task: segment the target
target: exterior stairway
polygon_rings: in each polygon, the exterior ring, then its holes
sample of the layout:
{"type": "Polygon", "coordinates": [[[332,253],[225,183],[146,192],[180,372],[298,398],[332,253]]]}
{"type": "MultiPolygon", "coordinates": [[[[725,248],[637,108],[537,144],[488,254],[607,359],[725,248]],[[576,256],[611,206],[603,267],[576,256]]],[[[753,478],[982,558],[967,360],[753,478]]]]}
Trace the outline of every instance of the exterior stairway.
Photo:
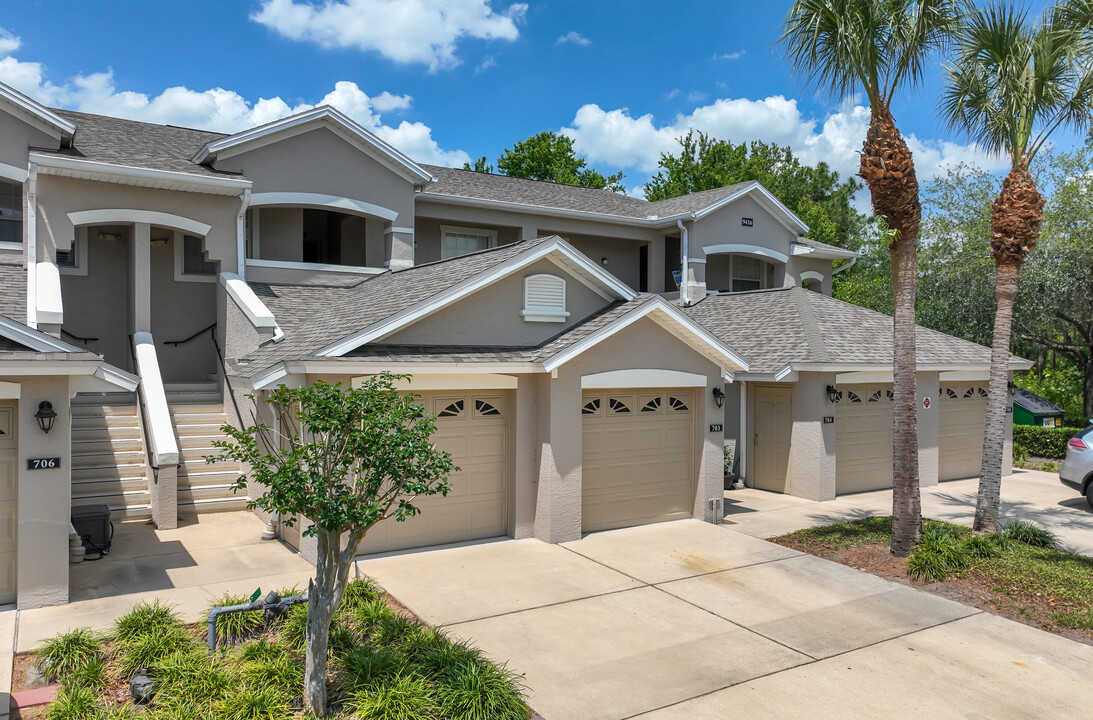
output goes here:
{"type": "Polygon", "coordinates": [[[238,510],[245,509],[247,501],[246,492],[233,493],[232,485],[240,474],[240,465],[235,462],[218,461],[210,464],[203,459],[220,451],[212,445],[214,440],[226,438],[219,428],[226,422],[223,403],[216,382],[198,384],[174,385],[168,384],[164,387],[174,426],[180,454],[180,464],[177,475],[179,515],[238,510]]]}
{"type": "Polygon", "coordinates": [[[72,402],[71,490],[73,506],[104,504],[110,508],[114,520],[148,520],[152,515],[146,474],[147,462],[135,393],[88,393],[76,395],[72,402]]]}

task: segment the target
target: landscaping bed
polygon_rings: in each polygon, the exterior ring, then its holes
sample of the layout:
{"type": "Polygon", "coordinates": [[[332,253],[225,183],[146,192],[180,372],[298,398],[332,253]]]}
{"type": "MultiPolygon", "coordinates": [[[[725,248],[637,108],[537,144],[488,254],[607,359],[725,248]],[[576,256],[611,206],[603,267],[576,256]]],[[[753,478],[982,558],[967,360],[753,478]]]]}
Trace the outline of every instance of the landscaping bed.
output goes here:
{"type": "Polygon", "coordinates": [[[1028,523],[1014,522],[995,535],[976,535],[969,528],[926,519],[923,541],[909,559],[890,556],[891,517],[875,517],[809,528],[770,539],[776,543],[905,584],[1084,643],[1093,644],[1093,558],[1054,549],[1050,534],[1028,523]]]}
{"type": "MultiPolygon", "coordinates": [[[[205,643],[205,626],[185,626],[169,606],[157,602],[139,604],[118,620],[108,636],[79,628],[42,643],[37,652],[17,658],[15,686],[60,684],[53,703],[12,716],[24,720],[118,720],[138,717],[147,720],[279,720],[306,716],[302,709],[306,604],[291,606],[283,616],[266,623],[261,612],[237,613],[218,617],[218,635],[225,642],[210,656],[205,643]],[[129,680],[146,667],[154,683],[154,695],[146,705],[132,701],[129,680]]],[[[486,658],[480,651],[448,638],[443,631],[424,625],[407,612],[392,609],[386,596],[369,580],[352,581],[331,626],[328,682],[331,717],[345,719],[397,718],[406,720],[463,719],[528,720],[532,715],[524,700],[522,678],[486,658]]],[[[228,605],[247,600],[228,596],[215,604],[228,605]]]]}

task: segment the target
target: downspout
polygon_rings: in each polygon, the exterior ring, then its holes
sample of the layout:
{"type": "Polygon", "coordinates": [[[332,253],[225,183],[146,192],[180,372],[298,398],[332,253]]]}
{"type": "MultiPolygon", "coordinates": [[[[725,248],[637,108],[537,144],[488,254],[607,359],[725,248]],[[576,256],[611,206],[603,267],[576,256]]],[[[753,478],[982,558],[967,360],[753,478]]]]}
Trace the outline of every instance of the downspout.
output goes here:
{"type": "Polygon", "coordinates": [[[238,276],[245,281],[246,239],[246,214],[251,201],[251,191],[248,187],[239,197],[240,201],[240,208],[237,217],[237,244],[238,276]]]}
{"type": "Polygon", "coordinates": [[[36,247],[37,211],[36,190],[38,175],[38,165],[31,161],[28,165],[27,196],[27,207],[25,219],[26,231],[27,306],[26,311],[27,325],[32,328],[37,329],[36,262],[37,251],[36,247]]]}
{"type": "Polygon", "coordinates": [[[860,257],[856,256],[851,258],[849,262],[837,268],[833,271],[832,276],[836,275],[844,271],[849,269],[856,264],[859,258],[860,257]]]}
{"type": "Polygon", "coordinates": [[[681,254],[682,260],[680,292],[680,299],[683,307],[688,307],[691,305],[688,291],[689,269],[689,252],[688,231],[682,219],[678,219],[676,223],[681,232],[681,254]]]}

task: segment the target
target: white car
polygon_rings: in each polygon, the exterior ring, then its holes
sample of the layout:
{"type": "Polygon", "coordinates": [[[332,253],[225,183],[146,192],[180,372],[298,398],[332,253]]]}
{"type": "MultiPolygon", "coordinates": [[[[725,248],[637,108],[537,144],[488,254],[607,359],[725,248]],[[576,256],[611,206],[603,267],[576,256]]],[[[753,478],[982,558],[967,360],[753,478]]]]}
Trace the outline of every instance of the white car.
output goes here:
{"type": "Polygon", "coordinates": [[[1085,496],[1089,504],[1093,508],[1093,425],[1083,430],[1068,441],[1067,454],[1059,472],[1060,479],[1063,483],[1075,488],[1085,496]]]}

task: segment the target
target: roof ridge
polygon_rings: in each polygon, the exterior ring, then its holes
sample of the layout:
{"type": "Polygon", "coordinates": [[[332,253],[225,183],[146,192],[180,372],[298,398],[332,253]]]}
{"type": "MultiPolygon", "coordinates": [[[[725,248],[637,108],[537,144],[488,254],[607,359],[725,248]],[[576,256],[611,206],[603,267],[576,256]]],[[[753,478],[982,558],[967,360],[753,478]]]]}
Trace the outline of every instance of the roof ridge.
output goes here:
{"type": "Polygon", "coordinates": [[[811,352],[814,362],[828,362],[829,354],[817,321],[816,315],[812,306],[811,299],[802,294],[805,293],[818,294],[813,291],[794,287],[792,295],[799,314],[799,319],[811,352]]]}

